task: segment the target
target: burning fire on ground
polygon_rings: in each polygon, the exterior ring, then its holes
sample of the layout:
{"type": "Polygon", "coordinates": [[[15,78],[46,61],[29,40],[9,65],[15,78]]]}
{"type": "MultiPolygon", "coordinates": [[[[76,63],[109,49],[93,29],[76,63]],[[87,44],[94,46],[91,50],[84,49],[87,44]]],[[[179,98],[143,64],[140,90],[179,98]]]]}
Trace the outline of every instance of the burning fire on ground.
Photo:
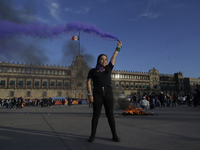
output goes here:
{"type": "Polygon", "coordinates": [[[118,102],[119,108],[123,110],[122,116],[123,115],[127,115],[125,116],[132,115],[153,115],[157,116],[157,114],[153,112],[145,111],[141,108],[139,106],[139,108],[134,106],[134,104],[124,99],[118,99],[118,102]]]}
{"type": "Polygon", "coordinates": [[[123,111],[123,115],[148,115],[150,114],[146,112],[141,108],[134,107],[130,105],[123,111]]]}

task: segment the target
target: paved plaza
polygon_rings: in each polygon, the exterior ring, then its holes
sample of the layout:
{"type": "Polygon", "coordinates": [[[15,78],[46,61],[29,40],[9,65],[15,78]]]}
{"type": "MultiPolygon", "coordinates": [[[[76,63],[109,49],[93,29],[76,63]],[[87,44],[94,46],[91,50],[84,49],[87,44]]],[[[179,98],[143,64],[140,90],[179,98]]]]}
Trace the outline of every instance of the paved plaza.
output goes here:
{"type": "Polygon", "coordinates": [[[155,113],[158,115],[142,115],[126,116],[122,115],[122,110],[115,108],[115,118],[117,127],[118,135],[121,139],[121,142],[117,143],[112,141],[111,138],[112,137],[105,113],[103,108],[99,122],[95,141],[92,143],[86,142],[90,135],[92,112],[92,108],[89,108],[88,105],[73,105],[73,108],[63,105],[58,105],[50,108],[37,106],[27,106],[22,109],[12,109],[0,108],[0,150],[103,150],[179,150],[200,150],[200,107],[187,107],[185,104],[177,107],[163,108],[158,108],[150,111],[155,113]]]}

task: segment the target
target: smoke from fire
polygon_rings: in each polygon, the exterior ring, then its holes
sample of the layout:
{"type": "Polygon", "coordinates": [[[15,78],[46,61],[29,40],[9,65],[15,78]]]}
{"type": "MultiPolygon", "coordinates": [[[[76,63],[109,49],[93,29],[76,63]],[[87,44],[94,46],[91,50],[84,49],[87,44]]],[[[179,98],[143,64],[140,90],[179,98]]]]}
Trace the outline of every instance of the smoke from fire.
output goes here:
{"type": "MultiPolygon", "coordinates": [[[[63,55],[62,60],[62,62],[66,64],[75,60],[76,57],[79,53],[79,48],[77,42],[72,41],[68,41],[67,43],[66,41],[66,45],[65,43],[62,50],[63,55]]],[[[94,56],[88,53],[86,53],[86,49],[83,47],[81,47],[80,50],[80,54],[83,55],[83,58],[87,63],[89,67],[93,67],[92,66],[95,61],[93,60],[95,60],[94,56]]]]}
{"type": "MultiPolygon", "coordinates": [[[[113,40],[118,40],[118,38],[112,34],[108,33],[102,31],[94,25],[90,25],[83,23],[79,23],[71,22],[64,25],[59,25],[52,27],[47,24],[34,23],[34,9],[29,9],[28,6],[24,6],[24,9],[18,10],[13,4],[11,0],[3,1],[5,0],[0,0],[0,51],[1,55],[0,57],[0,61],[4,60],[6,61],[23,62],[30,63],[43,64],[47,63],[49,59],[45,53],[46,50],[42,47],[40,45],[42,42],[51,38],[55,38],[61,35],[67,34],[73,32],[73,33],[78,32],[82,32],[95,35],[103,38],[107,38],[113,40]],[[24,42],[23,39],[27,39],[24,42]]],[[[78,47],[69,41],[64,47],[62,51],[63,53],[62,64],[68,64],[74,60],[78,53],[78,47]]],[[[87,53],[86,52],[84,47],[81,47],[81,56],[82,54],[84,59],[88,64],[89,67],[94,63],[94,59],[92,55],[87,53]]]]}

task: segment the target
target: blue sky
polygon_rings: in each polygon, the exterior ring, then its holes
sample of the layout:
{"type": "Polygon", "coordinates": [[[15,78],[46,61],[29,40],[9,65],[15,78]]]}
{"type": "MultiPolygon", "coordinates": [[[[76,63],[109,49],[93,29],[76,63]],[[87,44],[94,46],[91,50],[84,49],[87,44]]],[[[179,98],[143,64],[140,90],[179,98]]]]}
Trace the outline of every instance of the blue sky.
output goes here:
{"type": "MultiPolygon", "coordinates": [[[[23,24],[30,24],[36,22],[50,26],[54,26],[65,25],[70,22],[76,22],[85,23],[91,25],[95,25],[104,32],[108,32],[118,37],[123,44],[123,47],[116,59],[115,70],[135,71],[142,72],[147,72],[154,67],[162,74],[173,74],[177,72],[182,72],[184,77],[200,77],[200,27],[200,0],[92,0],[8,0],[7,2],[0,0],[1,5],[2,3],[8,8],[4,10],[0,9],[0,21],[7,20],[23,24]]],[[[71,37],[78,34],[78,32],[70,32],[70,33],[48,38],[39,38],[22,36],[17,38],[14,37],[9,40],[0,40],[0,51],[1,49],[0,61],[5,61],[42,63],[47,64],[69,66],[75,58],[78,50],[78,41],[71,41],[71,37]]],[[[83,54],[90,67],[95,67],[96,59],[99,54],[104,53],[111,57],[117,44],[116,40],[105,39],[92,34],[81,32],[81,54],[83,54]]]]}

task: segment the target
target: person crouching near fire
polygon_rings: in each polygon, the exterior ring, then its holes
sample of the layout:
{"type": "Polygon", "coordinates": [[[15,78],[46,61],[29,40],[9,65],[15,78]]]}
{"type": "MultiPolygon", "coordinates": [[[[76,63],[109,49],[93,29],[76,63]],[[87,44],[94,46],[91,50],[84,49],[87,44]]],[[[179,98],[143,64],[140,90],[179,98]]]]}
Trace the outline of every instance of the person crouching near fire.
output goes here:
{"type": "Polygon", "coordinates": [[[93,115],[91,123],[92,126],[91,131],[91,135],[88,140],[88,142],[92,142],[95,140],[95,136],[97,128],[99,118],[101,113],[102,105],[104,104],[106,114],[108,121],[112,134],[112,140],[116,142],[120,142],[120,138],[117,135],[115,121],[113,113],[114,102],[113,97],[113,93],[111,83],[111,73],[114,66],[116,57],[118,54],[122,46],[122,44],[119,40],[118,43],[117,47],[114,52],[108,65],[107,62],[107,56],[104,54],[99,55],[97,59],[97,61],[96,68],[93,68],[89,71],[87,80],[88,100],[93,103],[93,115]],[[91,84],[93,81],[93,93],[91,84]]]}
{"type": "Polygon", "coordinates": [[[143,98],[140,102],[140,104],[142,108],[146,113],[147,111],[147,109],[149,105],[149,101],[146,100],[146,96],[143,96],[143,98]]]}

